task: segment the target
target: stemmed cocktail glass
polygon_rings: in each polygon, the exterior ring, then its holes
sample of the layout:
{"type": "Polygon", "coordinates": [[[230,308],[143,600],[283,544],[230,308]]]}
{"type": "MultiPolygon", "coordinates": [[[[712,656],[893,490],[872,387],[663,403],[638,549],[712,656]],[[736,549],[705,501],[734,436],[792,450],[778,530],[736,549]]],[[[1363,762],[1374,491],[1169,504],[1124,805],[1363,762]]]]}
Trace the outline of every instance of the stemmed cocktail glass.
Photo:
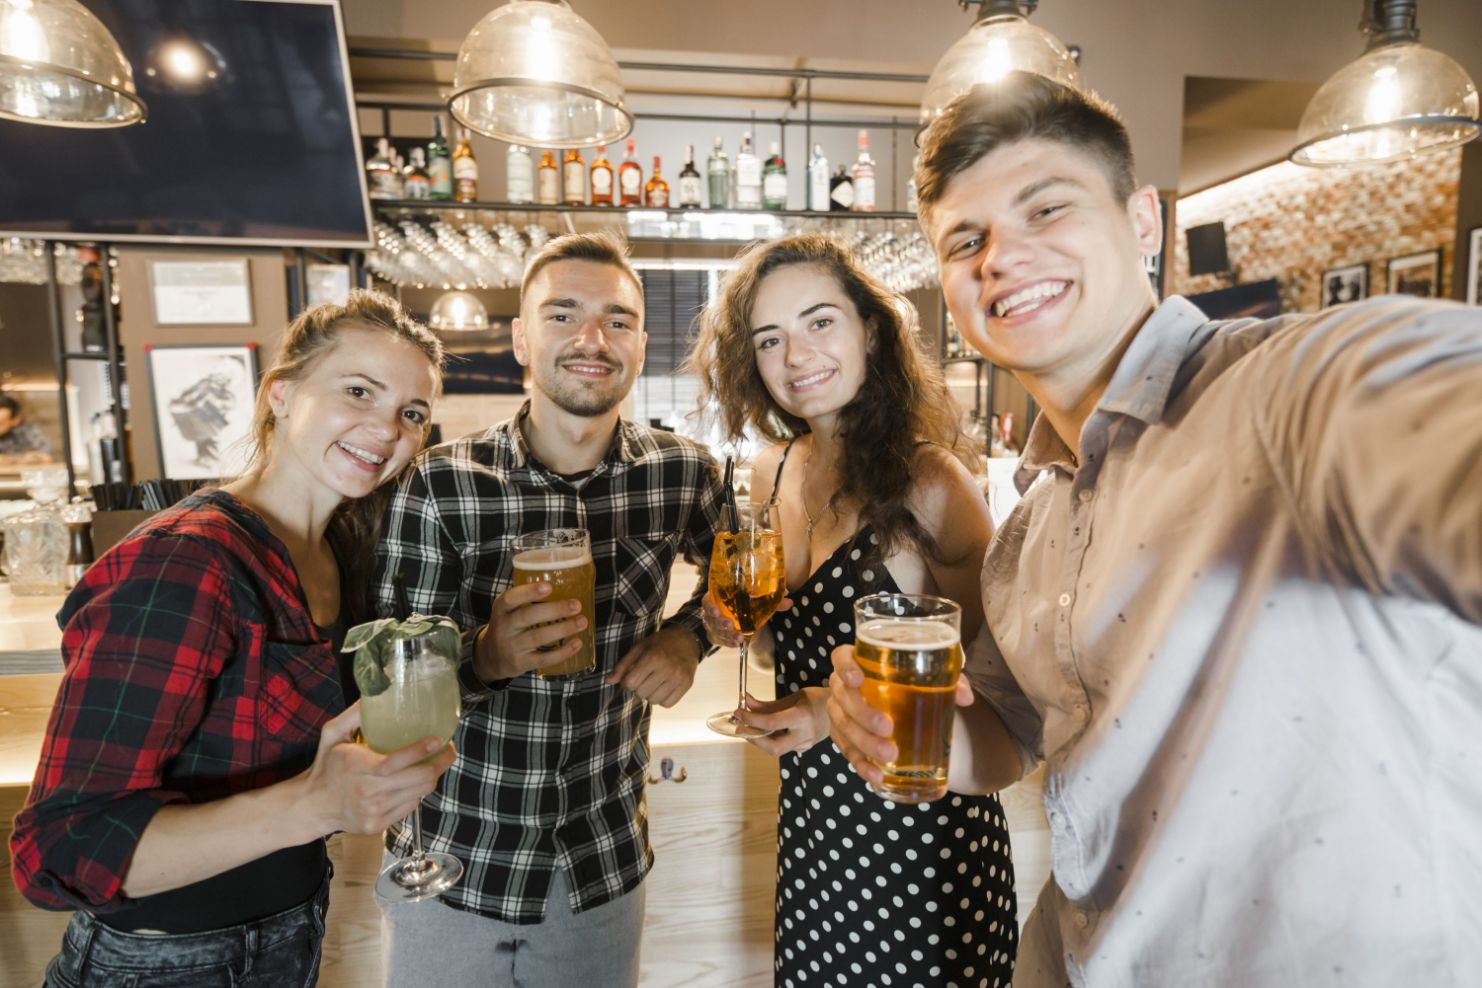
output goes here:
{"type": "MultiPolygon", "coordinates": [[[[456,634],[449,636],[431,632],[390,640],[376,658],[382,678],[373,685],[382,687],[372,694],[362,682],[361,732],[368,745],[377,752],[390,753],[427,738],[451,739],[460,717],[460,693],[457,674],[456,634]]],[[[412,853],[392,863],[377,877],[376,894],[390,901],[417,901],[436,896],[457,882],[464,869],[458,858],[443,852],[427,852],[423,849],[420,804],[412,811],[412,853]]]]}
{"type": "Polygon", "coordinates": [[[734,737],[758,737],[770,732],[745,723],[738,715],[748,709],[747,675],[749,643],[756,632],[774,613],[785,593],[786,581],[777,500],[738,506],[735,530],[716,533],[709,570],[709,592],[716,604],[735,624],[741,635],[738,706],[736,710],[717,713],[707,719],[707,726],[718,733],[734,737]]]}

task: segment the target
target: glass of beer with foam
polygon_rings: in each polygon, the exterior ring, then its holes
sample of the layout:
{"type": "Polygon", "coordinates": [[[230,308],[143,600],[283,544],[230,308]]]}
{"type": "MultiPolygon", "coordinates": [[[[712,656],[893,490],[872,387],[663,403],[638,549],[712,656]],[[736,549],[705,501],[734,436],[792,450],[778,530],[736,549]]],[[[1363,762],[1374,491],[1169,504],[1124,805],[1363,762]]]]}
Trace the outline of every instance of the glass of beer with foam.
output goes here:
{"type": "MultiPolygon", "coordinates": [[[[593,671],[596,667],[594,594],[595,572],[588,530],[571,528],[547,530],[519,535],[514,541],[513,586],[545,581],[551,584],[552,591],[545,601],[578,600],[581,606],[580,614],[587,619],[586,627],[578,633],[582,646],[570,659],[538,671],[543,678],[558,677],[593,671]]],[[[565,645],[570,638],[542,647],[541,651],[550,651],[565,645]]]]}
{"type": "Polygon", "coordinates": [[[892,740],[898,748],[896,760],[876,763],[884,770],[884,780],[871,788],[884,797],[902,803],[928,802],[946,795],[948,762],[955,709],[954,694],[956,681],[964,662],[960,641],[960,607],[951,600],[934,596],[887,593],[863,597],[855,602],[855,658],[864,674],[862,692],[866,702],[892,718],[892,740]]]}

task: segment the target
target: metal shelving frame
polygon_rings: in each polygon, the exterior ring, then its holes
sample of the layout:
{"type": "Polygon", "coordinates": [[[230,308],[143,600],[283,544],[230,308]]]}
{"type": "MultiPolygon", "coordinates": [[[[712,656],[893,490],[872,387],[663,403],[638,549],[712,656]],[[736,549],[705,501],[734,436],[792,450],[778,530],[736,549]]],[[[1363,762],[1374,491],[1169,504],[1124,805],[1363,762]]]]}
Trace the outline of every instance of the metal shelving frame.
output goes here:
{"type": "MultiPolygon", "coordinates": [[[[56,261],[57,242],[44,239],[42,243],[47,257],[48,305],[53,341],[53,357],[58,377],[59,417],[63,455],[68,476],[69,490],[76,490],[76,475],[72,456],[70,415],[67,398],[70,361],[107,361],[109,371],[110,405],[119,439],[116,448],[123,481],[132,481],[132,469],[127,432],[128,425],[123,401],[122,354],[113,302],[113,278],[111,246],[101,241],[92,245],[99,251],[104,315],[105,347],[103,353],[71,351],[66,349],[65,326],[56,261]]],[[[112,477],[112,464],[104,464],[105,481],[112,477]]]]}

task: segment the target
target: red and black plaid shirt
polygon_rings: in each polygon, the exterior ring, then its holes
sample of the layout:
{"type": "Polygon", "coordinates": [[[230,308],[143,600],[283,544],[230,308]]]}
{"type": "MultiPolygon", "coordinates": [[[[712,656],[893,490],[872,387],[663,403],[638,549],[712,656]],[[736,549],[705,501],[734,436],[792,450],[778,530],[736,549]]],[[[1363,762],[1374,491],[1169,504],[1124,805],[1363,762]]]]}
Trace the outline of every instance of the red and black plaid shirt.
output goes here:
{"type": "Polygon", "coordinates": [[[296,776],[312,763],[322,725],[346,707],[330,645],[315,626],[285,548],[261,518],[227,493],[198,493],[149,521],[90,568],[60,611],[66,667],[27,804],[17,817],[10,846],[15,884],[35,905],[106,912],[127,904],[119,888],[142,832],[161,805],[175,802],[202,803],[296,776]]]}

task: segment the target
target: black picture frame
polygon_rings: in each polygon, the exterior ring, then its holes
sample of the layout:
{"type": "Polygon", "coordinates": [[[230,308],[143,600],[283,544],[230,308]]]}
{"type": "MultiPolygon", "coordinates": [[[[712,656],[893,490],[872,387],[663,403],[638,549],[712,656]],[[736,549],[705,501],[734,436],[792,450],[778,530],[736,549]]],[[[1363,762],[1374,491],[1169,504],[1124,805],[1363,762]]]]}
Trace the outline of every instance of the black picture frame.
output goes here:
{"type": "Polygon", "coordinates": [[[1320,286],[1320,308],[1327,308],[1336,305],[1367,298],[1370,294],[1369,281],[1369,267],[1367,262],[1330,269],[1323,271],[1320,286]]]}
{"type": "Polygon", "coordinates": [[[1386,294],[1407,294],[1425,298],[1440,298],[1442,252],[1441,247],[1389,259],[1386,268],[1386,294]]]}
{"type": "Polygon", "coordinates": [[[256,343],[210,345],[186,344],[153,344],[145,346],[161,478],[191,480],[235,477],[244,471],[250,456],[251,427],[259,375],[256,343]]]}
{"type": "Polygon", "coordinates": [[[1471,228],[1468,234],[1468,249],[1466,275],[1466,302],[1472,305],[1482,305],[1482,226],[1471,228]]]}

